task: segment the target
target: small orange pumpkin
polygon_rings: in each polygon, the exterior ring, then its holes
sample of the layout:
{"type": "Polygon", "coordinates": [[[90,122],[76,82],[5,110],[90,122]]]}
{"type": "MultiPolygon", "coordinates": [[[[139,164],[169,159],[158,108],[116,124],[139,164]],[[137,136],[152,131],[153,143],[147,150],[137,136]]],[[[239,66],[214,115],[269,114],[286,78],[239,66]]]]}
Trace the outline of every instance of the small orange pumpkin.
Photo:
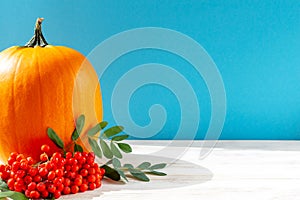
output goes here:
{"type": "MultiPolygon", "coordinates": [[[[82,54],[68,47],[48,45],[43,36],[41,29],[41,24],[44,18],[38,18],[36,24],[34,37],[24,46],[16,46],[8,48],[0,53],[0,129],[1,133],[0,138],[0,161],[6,161],[10,153],[15,151],[38,160],[40,152],[40,146],[43,144],[49,144],[53,153],[57,148],[47,136],[47,128],[51,126],[56,132],[66,145],[71,144],[71,135],[75,127],[75,121],[81,113],[85,115],[85,125],[81,134],[86,134],[87,130],[101,121],[103,116],[101,91],[97,75],[92,66],[82,54]]],[[[89,148],[88,142],[83,139],[82,143],[84,147],[89,148]]]]}

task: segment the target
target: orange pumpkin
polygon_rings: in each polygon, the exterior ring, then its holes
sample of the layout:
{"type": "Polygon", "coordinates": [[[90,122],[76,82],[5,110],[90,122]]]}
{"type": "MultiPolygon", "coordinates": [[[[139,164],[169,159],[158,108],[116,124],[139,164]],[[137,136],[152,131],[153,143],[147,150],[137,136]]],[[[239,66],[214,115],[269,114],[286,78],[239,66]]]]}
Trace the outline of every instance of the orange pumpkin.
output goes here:
{"type": "MultiPolygon", "coordinates": [[[[0,53],[0,129],[1,133],[0,140],[0,161],[6,161],[10,153],[14,151],[30,156],[37,160],[41,152],[39,147],[43,144],[49,144],[53,152],[59,150],[47,136],[47,128],[51,126],[56,132],[66,145],[71,144],[71,135],[75,127],[76,118],[81,114],[85,114],[85,125],[81,134],[86,134],[87,130],[102,120],[102,101],[99,82],[97,75],[92,66],[82,54],[68,47],[48,45],[43,36],[41,29],[41,24],[44,18],[38,18],[35,29],[35,34],[26,46],[16,46],[8,48],[0,53]]],[[[83,146],[89,150],[88,142],[84,138],[86,137],[81,137],[83,146]]]]}

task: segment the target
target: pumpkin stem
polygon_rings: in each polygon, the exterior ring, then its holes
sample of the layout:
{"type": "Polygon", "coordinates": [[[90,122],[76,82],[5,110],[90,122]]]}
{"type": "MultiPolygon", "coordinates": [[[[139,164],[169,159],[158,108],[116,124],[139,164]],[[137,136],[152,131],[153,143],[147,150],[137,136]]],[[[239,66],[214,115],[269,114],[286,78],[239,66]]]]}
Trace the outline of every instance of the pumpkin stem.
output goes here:
{"type": "Polygon", "coordinates": [[[25,46],[28,47],[33,47],[37,46],[44,47],[48,44],[45,39],[42,33],[41,25],[43,20],[45,19],[43,18],[37,18],[34,32],[34,35],[30,40],[25,46]]]}

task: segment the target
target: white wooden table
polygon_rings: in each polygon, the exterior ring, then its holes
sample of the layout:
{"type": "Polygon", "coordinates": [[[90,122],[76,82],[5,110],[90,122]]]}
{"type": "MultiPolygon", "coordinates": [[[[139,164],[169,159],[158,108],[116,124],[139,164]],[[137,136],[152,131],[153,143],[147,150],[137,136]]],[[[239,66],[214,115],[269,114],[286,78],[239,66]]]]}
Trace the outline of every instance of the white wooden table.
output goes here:
{"type": "MultiPolygon", "coordinates": [[[[106,180],[103,181],[103,185],[100,189],[79,194],[65,196],[61,199],[96,200],[112,200],[116,199],[120,200],[145,199],[183,199],[188,200],[192,199],[215,200],[243,200],[247,199],[252,200],[291,200],[300,199],[300,141],[219,141],[212,151],[206,158],[199,160],[199,153],[202,142],[198,141],[188,148],[184,147],[180,141],[177,141],[179,152],[186,152],[176,160],[171,158],[165,158],[161,155],[154,156],[149,153],[165,147],[168,141],[129,141],[133,146],[134,151],[137,155],[128,155],[125,159],[132,163],[137,163],[148,160],[152,162],[166,162],[171,164],[163,170],[169,176],[163,177],[151,176],[151,181],[147,183],[133,180],[126,184],[118,183],[106,180]]],[[[167,147],[166,152],[176,151],[176,147],[167,147]]]]}

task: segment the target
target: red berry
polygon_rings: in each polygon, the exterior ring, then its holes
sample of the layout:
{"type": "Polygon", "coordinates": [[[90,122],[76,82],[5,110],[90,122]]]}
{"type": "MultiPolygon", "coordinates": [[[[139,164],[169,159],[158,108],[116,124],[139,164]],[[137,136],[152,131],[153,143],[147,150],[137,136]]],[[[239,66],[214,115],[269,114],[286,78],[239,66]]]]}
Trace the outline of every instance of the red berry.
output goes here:
{"type": "Polygon", "coordinates": [[[42,162],[46,162],[48,159],[48,157],[46,153],[42,153],[41,155],[40,153],[40,159],[42,162]]]}
{"type": "Polygon", "coordinates": [[[16,158],[17,159],[15,160],[20,162],[21,160],[25,158],[23,154],[18,154],[16,158]]]}
{"type": "Polygon", "coordinates": [[[96,176],[96,180],[101,180],[103,176],[100,174],[98,173],[94,176],[96,176]]]}
{"type": "Polygon", "coordinates": [[[82,180],[82,184],[88,184],[88,182],[86,178],[83,178],[82,180]]]}
{"type": "Polygon", "coordinates": [[[94,190],[96,187],[96,183],[89,183],[89,188],[90,190],[94,190]]]}
{"type": "Polygon", "coordinates": [[[46,165],[47,170],[49,171],[53,169],[54,168],[54,164],[50,162],[47,162],[46,165]]]}
{"type": "Polygon", "coordinates": [[[41,151],[43,152],[47,152],[45,153],[49,152],[50,148],[50,146],[45,144],[41,146],[41,151]]]}
{"type": "Polygon", "coordinates": [[[73,171],[71,172],[77,172],[79,170],[79,166],[77,165],[73,165],[71,170],[73,171]]]}
{"type": "Polygon", "coordinates": [[[61,158],[62,156],[62,154],[58,152],[54,152],[56,153],[53,153],[52,158],[61,158]]]}
{"type": "Polygon", "coordinates": [[[46,187],[45,183],[41,182],[36,185],[37,190],[41,192],[45,191],[46,187]]]}
{"type": "Polygon", "coordinates": [[[10,158],[15,159],[16,159],[16,158],[19,154],[17,152],[14,152],[10,153],[10,158]]]}
{"type": "Polygon", "coordinates": [[[63,183],[65,187],[68,186],[70,186],[71,182],[69,178],[65,178],[63,183]]]}
{"type": "Polygon", "coordinates": [[[33,180],[37,183],[42,181],[42,177],[39,175],[35,175],[37,176],[34,176],[33,180]]]}
{"type": "Polygon", "coordinates": [[[74,154],[74,158],[78,159],[77,160],[81,158],[82,157],[81,152],[75,152],[74,154]]]}
{"type": "Polygon", "coordinates": [[[39,170],[39,174],[41,177],[45,177],[48,173],[48,170],[45,168],[40,168],[39,170]]]}
{"type": "Polygon", "coordinates": [[[50,193],[46,190],[45,189],[42,193],[41,191],[41,196],[46,199],[48,198],[49,194],[50,193]]]}
{"type": "Polygon", "coordinates": [[[25,192],[25,196],[29,198],[30,198],[30,192],[32,191],[26,190],[25,192]]]}
{"type": "Polygon", "coordinates": [[[94,163],[90,166],[93,167],[95,170],[100,167],[98,165],[97,163],[94,163]]]}
{"type": "Polygon", "coordinates": [[[73,156],[71,152],[67,152],[65,157],[67,158],[65,159],[69,159],[73,157],[73,156]]]}
{"type": "Polygon", "coordinates": [[[82,183],[82,179],[80,178],[75,178],[74,183],[74,185],[80,186],[82,183]]]}
{"type": "Polygon", "coordinates": [[[75,194],[79,192],[79,187],[77,185],[73,185],[71,188],[71,193],[75,194]]]}
{"type": "Polygon", "coordinates": [[[27,157],[28,165],[32,165],[34,161],[32,157],[27,157]]]}
{"type": "Polygon", "coordinates": [[[64,186],[63,193],[64,194],[66,195],[71,193],[71,191],[70,187],[66,186],[65,188],[64,186]]]}
{"type": "Polygon", "coordinates": [[[94,175],[96,172],[97,171],[93,168],[89,168],[88,171],[89,175],[94,175]]]}
{"type": "Polygon", "coordinates": [[[29,169],[28,174],[33,177],[36,175],[37,175],[38,171],[38,169],[34,167],[33,167],[29,169]]]}
{"type": "Polygon", "coordinates": [[[13,171],[10,171],[9,176],[11,178],[17,178],[16,175],[17,174],[13,171]]]}
{"type": "Polygon", "coordinates": [[[50,161],[56,166],[59,162],[59,158],[55,157],[51,157],[50,161]]]}
{"type": "Polygon", "coordinates": [[[88,152],[82,152],[82,156],[85,157],[87,157],[88,156],[88,152]]]}
{"type": "Polygon", "coordinates": [[[8,160],[8,164],[11,165],[12,165],[12,163],[16,161],[16,159],[11,157],[9,157],[8,160]]]}
{"type": "Polygon", "coordinates": [[[37,191],[31,191],[30,194],[30,198],[34,199],[38,199],[40,197],[40,193],[37,191]]]}
{"type": "Polygon", "coordinates": [[[26,174],[27,173],[23,170],[18,170],[15,175],[17,179],[18,178],[23,178],[26,174]]]}
{"type": "Polygon", "coordinates": [[[56,177],[62,177],[64,173],[62,169],[59,169],[55,170],[56,177]]]}
{"type": "Polygon", "coordinates": [[[30,182],[32,183],[28,184],[27,189],[31,191],[35,190],[37,185],[35,182],[30,182]]]}
{"type": "Polygon", "coordinates": [[[80,192],[84,192],[88,190],[88,185],[86,184],[82,184],[80,187],[80,192]]]}
{"type": "Polygon", "coordinates": [[[27,185],[33,181],[31,180],[33,180],[31,176],[27,175],[26,177],[25,175],[24,181],[27,185]]]}
{"type": "Polygon", "coordinates": [[[76,173],[74,172],[69,172],[69,178],[74,179],[76,178],[76,173]]]}
{"type": "Polygon", "coordinates": [[[53,180],[53,184],[56,186],[60,184],[63,184],[63,179],[58,177],[53,180]]]}
{"type": "Polygon", "coordinates": [[[91,183],[96,181],[96,176],[94,175],[89,175],[88,178],[88,182],[91,183]]]}
{"type": "Polygon", "coordinates": [[[54,179],[56,175],[54,171],[50,171],[48,174],[48,180],[53,180],[54,179]]]}
{"type": "Polygon", "coordinates": [[[67,171],[71,171],[72,167],[71,165],[65,165],[65,170],[67,171]]]}
{"type": "Polygon", "coordinates": [[[15,181],[14,178],[9,178],[7,181],[7,185],[9,188],[13,188],[14,186],[15,181]]]}
{"type": "Polygon", "coordinates": [[[54,193],[56,191],[56,187],[52,184],[49,184],[47,188],[47,191],[50,193],[54,193]]]}
{"type": "Polygon", "coordinates": [[[15,161],[14,163],[13,161],[12,167],[12,171],[17,171],[20,167],[20,162],[19,161],[15,161]]]}
{"type": "Polygon", "coordinates": [[[88,155],[88,157],[90,157],[94,159],[95,157],[95,156],[94,152],[89,152],[88,155]]]}
{"type": "Polygon", "coordinates": [[[0,172],[3,172],[5,169],[5,165],[1,164],[0,165],[0,172]]]}
{"type": "Polygon", "coordinates": [[[83,167],[85,169],[89,169],[90,167],[90,165],[88,164],[84,164],[83,167]]]}
{"type": "Polygon", "coordinates": [[[76,174],[75,178],[78,178],[83,179],[83,176],[79,174],[76,174]]]}
{"type": "Polygon", "coordinates": [[[79,164],[78,163],[77,159],[73,158],[71,158],[67,160],[67,164],[71,165],[71,166],[75,165],[79,164]]]}
{"type": "Polygon", "coordinates": [[[101,180],[99,180],[95,182],[96,186],[96,188],[99,188],[101,185],[101,180]]]}
{"type": "Polygon", "coordinates": [[[86,163],[90,165],[94,163],[94,158],[93,158],[89,156],[90,157],[87,157],[86,163]]]}
{"type": "Polygon", "coordinates": [[[87,163],[86,162],[86,157],[84,157],[82,156],[79,160],[78,158],[78,162],[81,164],[87,163]]]}
{"type": "Polygon", "coordinates": [[[56,190],[62,192],[64,189],[64,185],[63,184],[59,184],[56,186],[56,190]]]}
{"type": "Polygon", "coordinates": [[[20,167],[21,169],[26,170],[28,169],[28,163],[26,159],[26,162],[22,162],[21,160],[20,167]]]}
{"type": "Polygon", "coordinates": [[[17,183],[15,183],[14,186],[14,191],[18,192],[22,192],[23,190],[23,185],[21,185],[17,183]]]}
{"type": "Polygon", "coordinates": [[[7,171],[2,171],[4,172],[0,172],[0,175],[1,179],[6,180],[10,177],[10,173],[7,171]]]}
{"type": "Polygon", "coordinates": [[[80,171],[80,175],[82,175],[84,177],[88,175],[88,170],[86,169],[81,169],[80,171]]]}
{"type": "Polygon", "coordinates": [[[61,192],[57,190],[53,193],[55,194],[53,195],[55,199],[56,199],[60,198],[61,194],[61,192]]]}

